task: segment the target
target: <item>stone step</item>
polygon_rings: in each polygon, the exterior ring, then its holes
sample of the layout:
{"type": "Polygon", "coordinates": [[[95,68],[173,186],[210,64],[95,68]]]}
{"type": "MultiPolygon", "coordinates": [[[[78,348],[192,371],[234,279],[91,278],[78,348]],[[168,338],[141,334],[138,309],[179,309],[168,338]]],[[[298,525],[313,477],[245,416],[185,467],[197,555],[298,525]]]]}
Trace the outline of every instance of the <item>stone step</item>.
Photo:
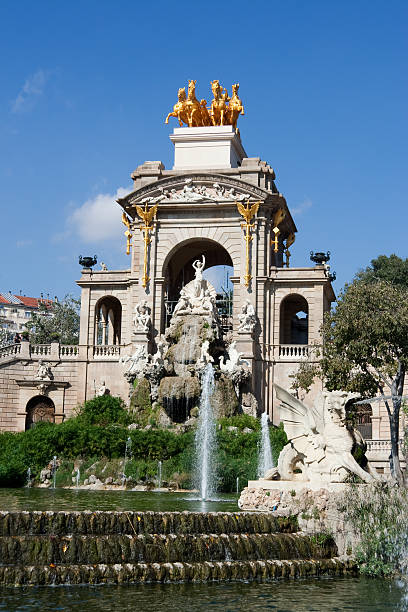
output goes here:
{"type": "Polygon", "coordinates": [[[315,538],[301,534],[279,534],[177,534],[104,535],[70,536],[40,535],[0,536],[0,565],[48,565],[116,563],[147,563],[263,560],[316,559],[330,558],[337,555],[337,548],[333,540],[326,540],[323,545],[319,545],[315,538]]]}
{"type": "Polygon", "coordinates": [[[25,534],[36,535],[98,535],[123,534],[136,535],[149,533],[156,534],[213,534],[234,533],[249,534],[272,533],[292,533],[298,530],[296,521],[290,518],[276,517],[271,513],[239,512],[215,512],[211,513],[189,512],[172,512],[76,511],[45,512],[37,511],[20,511],[12,512],[0,511],[0,536],[25,534]]]}
{"type": "Polygon", "coordinates": [[[175,582],[182,581],[189,582],[245,580],[268,580],[282,578],[329,576],[343,576],[347,574],[357,575],[357,566],[353,560],[333,559],[307,560],[232,561],[193,563],[147,563],[107,565],[103,564],[85,565],[4,566],[0,566],[0,585],[16,586],[27,585],[88,584],[119,583],[175,582]]]}

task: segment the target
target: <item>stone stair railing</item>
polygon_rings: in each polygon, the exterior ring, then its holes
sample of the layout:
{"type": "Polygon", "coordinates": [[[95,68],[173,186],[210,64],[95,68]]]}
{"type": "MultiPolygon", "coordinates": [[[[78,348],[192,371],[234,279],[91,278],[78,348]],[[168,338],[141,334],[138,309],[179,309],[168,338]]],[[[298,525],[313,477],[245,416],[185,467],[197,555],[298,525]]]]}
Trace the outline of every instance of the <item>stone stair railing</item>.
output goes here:
{"type": "Polygon", "coordinates": [[[0,348],[0,360],[18,355],[20,354],[21,349],[21,345],[18,343],[14,344],[12,344],[1,347],[0,348]]]}

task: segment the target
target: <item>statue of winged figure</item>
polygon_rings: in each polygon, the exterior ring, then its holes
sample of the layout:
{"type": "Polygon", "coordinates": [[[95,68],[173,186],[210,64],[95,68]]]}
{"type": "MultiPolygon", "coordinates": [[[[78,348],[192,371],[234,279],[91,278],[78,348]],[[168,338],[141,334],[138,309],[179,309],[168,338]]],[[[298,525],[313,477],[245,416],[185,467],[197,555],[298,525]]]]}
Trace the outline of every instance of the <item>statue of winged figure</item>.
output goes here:
{"type": "Polygon", "coordinates": [[[296,480],[320,482],[343,482],[350,473],[358,476],[366,483],[376,480],[376,473],[368,466],[365,470],[357,463],[352,454],[352,450],[355,445],[365,445],[361,435],[346,423],[346,404],[358,396],[341,391],[324,391],[318,395],[312,408],[309,408],[279,385],[274,384],[277,397],[281,402],[279,409],[288,441],[279,456],[278,467],[268,471],[265,475],[266,480],[296,480]]]}
{"type": "Polygon", "coordinates": [[[259,208],[260,204],[260,202],[255,202],[251,207],[249,201],[248,199],[246,208],[242,203],[237,201],[236,203],[238,210],[238,211],[245,220],[246,224],[250,224],[250,222],[257,212],[259,208]]]}
{"type": "Polygon", "coordinates": [[[158,207],[158,203],[154,204],[149,210],[148,205],[146,201],[144,209],[141,206],[137,205],[135,206],[138,216],[142,219],[145,224],[145,225],[149,226],[151,222],[156,215],[158,207]]]}

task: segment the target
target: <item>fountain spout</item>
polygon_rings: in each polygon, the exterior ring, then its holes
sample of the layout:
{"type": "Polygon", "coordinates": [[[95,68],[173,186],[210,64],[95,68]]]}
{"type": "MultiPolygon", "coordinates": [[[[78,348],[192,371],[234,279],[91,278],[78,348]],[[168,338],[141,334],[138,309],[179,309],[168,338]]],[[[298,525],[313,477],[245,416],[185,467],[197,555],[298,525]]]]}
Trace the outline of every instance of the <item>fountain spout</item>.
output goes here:
{"type": "Polygon", "coordinates": [[[268,470],[272,469],[274,466],[272,451],[269,433],[269,418],[266,410],[261,417],[261,440],[259,449],[258,470],[258,478],[263,478],[268,470]]]}
{"type": "Polygon", "coordinates": [[[200,492],[200,496],[202,500],[209,500],[215,493],[216,471],[215,459],[216,447],[216,424],[211,405],[211,397],[214,391],[214,370],[211,363],[207,363],[203,371],[201,382],[202,389],[201,393],[199,410],[198,425],[195,438],[196,456],[196,475],[197,487],[200,492]]]}

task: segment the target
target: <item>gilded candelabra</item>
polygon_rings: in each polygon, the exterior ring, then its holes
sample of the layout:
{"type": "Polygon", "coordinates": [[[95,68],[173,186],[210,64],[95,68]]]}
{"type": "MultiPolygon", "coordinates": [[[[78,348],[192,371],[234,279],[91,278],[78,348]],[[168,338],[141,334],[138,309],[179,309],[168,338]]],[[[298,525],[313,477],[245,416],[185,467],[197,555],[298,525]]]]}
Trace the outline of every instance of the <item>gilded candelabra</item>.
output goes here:
{"type": "Polygon", "coordinates": [[[246,207],[240,202],[236,202],[237,207],[239,212],[246,222],[241,223],[241,227],[244,231],[244,238],[246,245],[246,273],[244,276],[244,283],[247,288],[252,278],[252,277],[249,271],[250,265],[250,242],[252,241],[251,230],[255,225],[254,223],[250,223],[252,219],[256,214],[260,206],[260,202],[256,202],[251,207],[248,199],[246,207]]]}
{"type": "Polygon", "coordinates": [[[152,221],[155,217],[157,212],[158,206],[158,202],[149,209],[147,201],[143,208],[137,205],[135,206],[137,214],[142,220],[144,224],[138,228],[143,232],[144,248],[144,259],[142,281],[142,285],[145,289],[150,279],[147,273],[148,247],[151,242],[150,234],[153,229],[153,225],[150,225],[152,221]]]}
{"type": "Polygon", "coordinates": [[[127,241],[126,244],[126,254],[128,255],[130,254],[131,242],[132,234],[130,230],[131,228],[131,222],[129,218],[127,216],[125,212],[123,212],[122,215],[122,222],[127,228],[127,229],[124,233],[125,236],[127,241]]]}
{"type": "Polygon", "coordinates": [[[279,249],[279,238],[280,230],[278,226],[282,222],[286,215],[286,211],[280,208],[277,211],[274,216],[273,223],[273,227],[272,231],[274,234],[274,239],[271,238],[271,244],[274,248],[274,253],[277,253],[279,249]]]}

